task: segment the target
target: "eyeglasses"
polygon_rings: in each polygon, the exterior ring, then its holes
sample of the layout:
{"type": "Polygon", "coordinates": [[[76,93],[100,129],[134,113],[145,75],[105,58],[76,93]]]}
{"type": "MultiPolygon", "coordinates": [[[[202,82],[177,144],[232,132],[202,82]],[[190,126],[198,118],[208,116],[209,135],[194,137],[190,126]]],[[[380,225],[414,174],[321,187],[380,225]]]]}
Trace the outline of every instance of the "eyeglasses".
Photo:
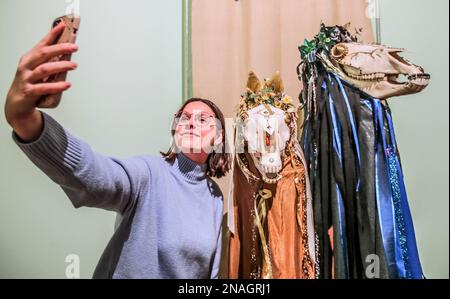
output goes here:
{"type": "Polygon", "coordinates": [[[177,125],[188,125],[192,117],[194,117],[194,124],[197,126],[201,127],[212,126],[216,126],[216,119],[214,116],[204,113],[198,113],[190,114],[186,112],[181,112],[183,113],[179,113],[175,114],[175,120],[177,125]]]}

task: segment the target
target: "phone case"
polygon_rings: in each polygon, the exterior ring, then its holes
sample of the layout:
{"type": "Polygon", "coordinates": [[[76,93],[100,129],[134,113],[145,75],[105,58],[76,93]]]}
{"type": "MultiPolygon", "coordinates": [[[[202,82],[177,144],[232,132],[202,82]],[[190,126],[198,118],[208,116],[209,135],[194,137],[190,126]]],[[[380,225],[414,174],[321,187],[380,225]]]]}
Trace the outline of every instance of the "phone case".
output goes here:
{"type": "MultiPolygon", "coordinates": [[[[55,44],[66,43],[75,43],[80,24],[80,17],[73,15],[66,15],[56,19],[53,23],[53,27],[57,26],[61,22],[65,22],[66,26],[63,32],[55,44]]],[[[62,93],[42,96],[38,101],[37,108],[56,108],[59,104],[62,96],[62,93]]],[[[52,83],[56,82],[65,81],[67,76],[67,72],[52,75],[44,79],[42,83],[52,83]]],[[[53,58],[48,62],[67,61],[71,61],[71,54],[64,54],[53,58]]]]}

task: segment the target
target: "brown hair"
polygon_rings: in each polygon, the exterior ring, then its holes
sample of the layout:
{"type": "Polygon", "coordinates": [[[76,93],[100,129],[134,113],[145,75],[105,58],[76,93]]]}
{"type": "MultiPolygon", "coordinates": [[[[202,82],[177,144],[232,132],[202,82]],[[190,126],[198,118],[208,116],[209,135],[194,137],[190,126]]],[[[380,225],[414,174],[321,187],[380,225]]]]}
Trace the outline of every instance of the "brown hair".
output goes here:
{"type": "MultiPolygon", "coordinates": [[[[208,167],[207,170],[207,175],[210,177],[220,178],[226,175],[227,172],[229,172],[231,164],[231,155],[227,152],[229,152],[226,147],[225,120],[223,114],[216,104],[209,100],[198,98],[191,98],[182,105],[175,115],[175,117],[180,116],[183,111],[187,105],[193,102],[201,102],[205,104],[211,108],[215,115],[215,116],[220,122],[223,132],[222,137],[222,141],[220,145],[220,149],[216,151],[214,150],[209,156],[207,162],[208,167]]],[[[162,156],[166,158],[167,161],[173,162],[177,154],[174,150],[174,145],[165,153],[161,152],[162,156]]],[[[171,133],[173,138],[175,134],[175,122],[173,123],[171,133]]]]}

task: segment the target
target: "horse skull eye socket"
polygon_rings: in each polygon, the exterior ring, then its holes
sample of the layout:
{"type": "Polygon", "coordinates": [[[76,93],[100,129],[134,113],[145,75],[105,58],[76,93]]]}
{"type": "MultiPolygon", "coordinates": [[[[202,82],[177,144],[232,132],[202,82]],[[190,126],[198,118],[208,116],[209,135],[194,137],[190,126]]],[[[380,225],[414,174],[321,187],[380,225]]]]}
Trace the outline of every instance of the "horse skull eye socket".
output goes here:
{"type": "Polygon", "coordinates": [[[338,44],[334,46],[331,51],[331,54],[334,59],[339,60],[343,58],[347,55],[349,51],[347,46],[343,44],[338,44]]]}

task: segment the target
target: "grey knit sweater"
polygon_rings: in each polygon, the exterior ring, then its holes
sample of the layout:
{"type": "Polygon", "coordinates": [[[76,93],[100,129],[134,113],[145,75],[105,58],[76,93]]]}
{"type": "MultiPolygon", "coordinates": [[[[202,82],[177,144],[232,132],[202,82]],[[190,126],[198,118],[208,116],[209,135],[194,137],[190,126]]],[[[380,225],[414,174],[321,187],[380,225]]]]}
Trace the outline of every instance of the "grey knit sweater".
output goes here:
{"type": "Polygon", "coordinates": [[[191,278],[195,279],[218,278],[221,250],[221,228],[223,205],[222,194],[216,183],[206,176],[206,165],[198,165],[180,153],[173,164],[160,157],[144,156],[121,159],[104,156],[93,151],[87,143],[71,134],[49,115],[42,111],[44,126],[42,134],[35,142],[23,143],[14,131],[12,134],[13,140],[35,165],[64,190],[75,207],[91,207],[114,211],[122,215],[123,219],[106,248],[95,270],[94,278],[191,278]]]}

